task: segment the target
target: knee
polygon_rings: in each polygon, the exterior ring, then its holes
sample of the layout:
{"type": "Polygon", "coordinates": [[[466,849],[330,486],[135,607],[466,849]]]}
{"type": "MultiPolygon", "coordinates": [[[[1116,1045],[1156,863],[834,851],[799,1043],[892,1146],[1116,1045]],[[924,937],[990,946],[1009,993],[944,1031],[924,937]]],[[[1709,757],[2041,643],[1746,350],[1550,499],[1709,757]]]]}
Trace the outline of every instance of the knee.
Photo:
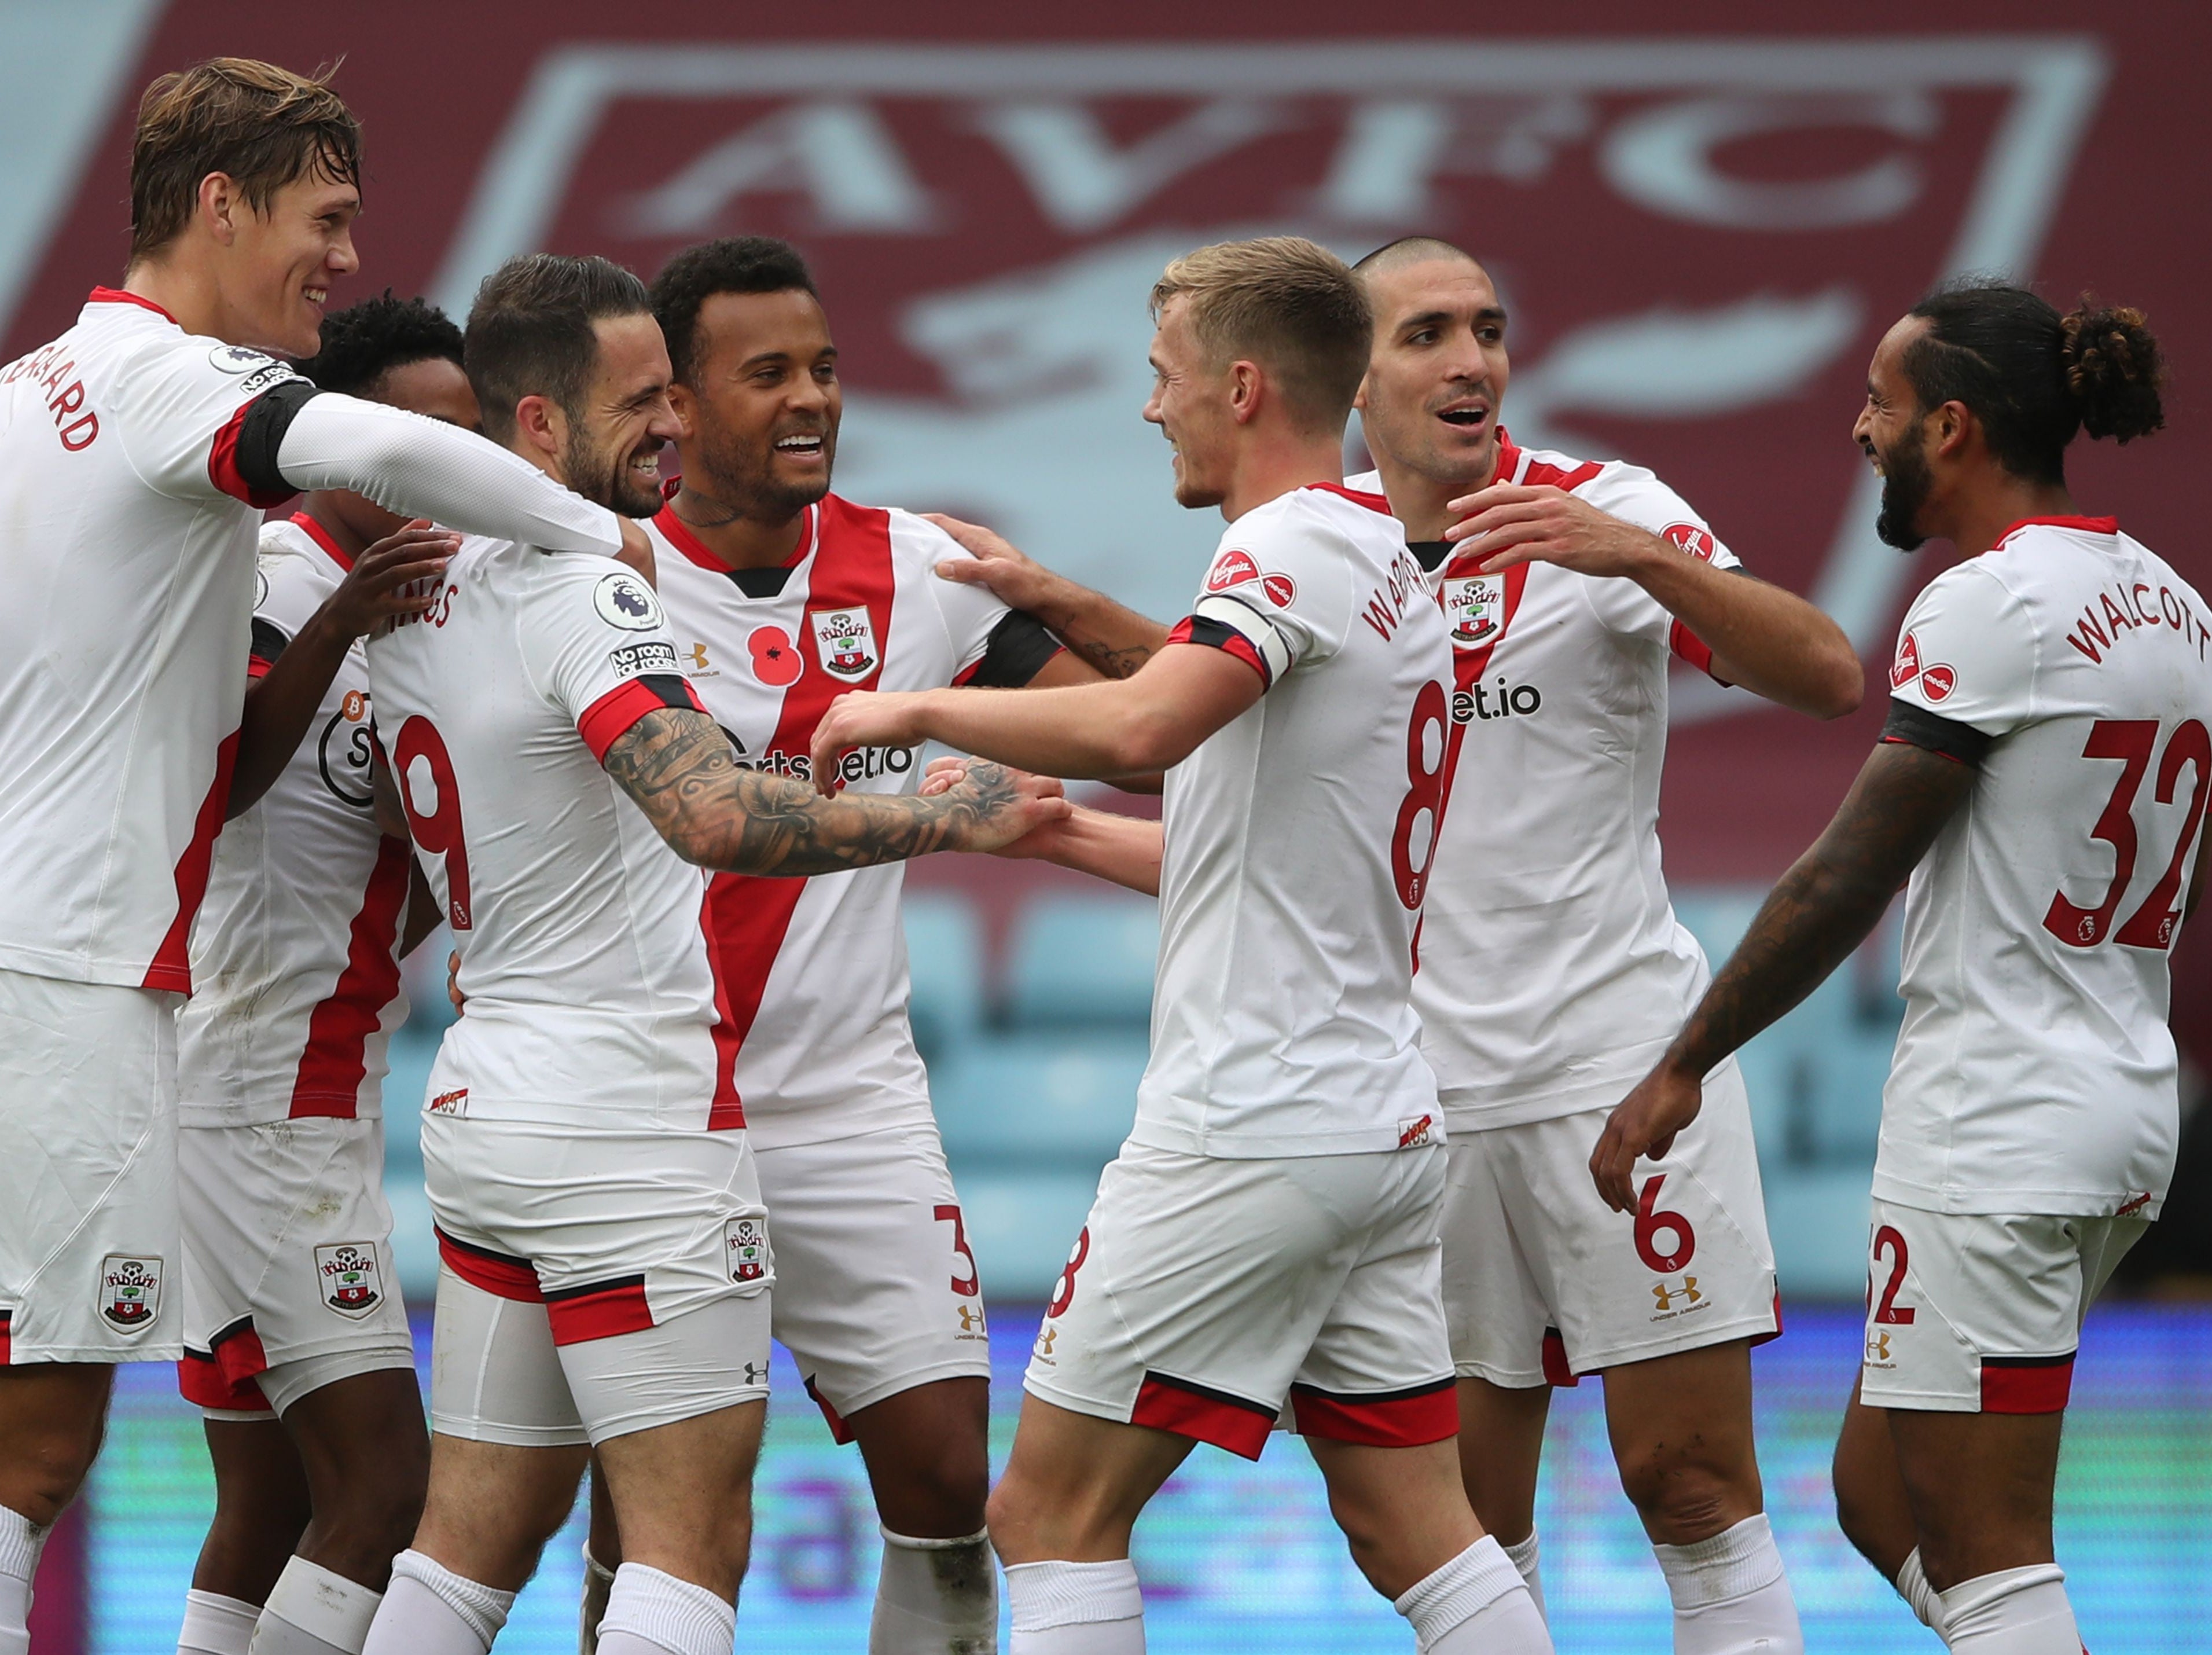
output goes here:
{"type": "Polygon", "coordinates": [[[988,1458],[960,1443],[951,1441],[922,1461],[905,1466],[897,1488],[879,1490],[878,1504],[885,1524],[895,1531],[919,1537],[954,1538],[971,1535],[985,1524],[989,1488],[988,1458]]]}
{"type": "Polygon", "coordinates": [[[1658,1544],[1686,1545],[1710,1539],[1758,1510],[1757,1489],[1743,1490],[1726,1470],[1700,1457],[1657,1449],[1623,1458],[1620,1468],[1623,1489],[1637,1510],[1650,1538],[1658,1544]]]}
{"type": "Polygon", "coordinates": [[[17,1436],[17,1460],[9,1502],[40,1527],[52,1525],[77,1494],[96,1457],[104,1436],[104,1419],[96,1416],[87,1424],[56,1423],[17,1436]]]}

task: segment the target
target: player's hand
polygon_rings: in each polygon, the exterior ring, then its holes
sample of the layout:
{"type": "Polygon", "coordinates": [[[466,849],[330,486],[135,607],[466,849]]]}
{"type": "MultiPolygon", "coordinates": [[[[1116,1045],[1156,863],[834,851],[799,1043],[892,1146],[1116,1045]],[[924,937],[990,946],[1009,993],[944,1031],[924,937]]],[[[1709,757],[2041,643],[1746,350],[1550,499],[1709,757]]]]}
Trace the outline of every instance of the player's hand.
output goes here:
{"type": "Polygon", "coordinates": [[[1065,797],[1063,783],[981,759],[968,759],[962,776],[939,795],[947,800],[967,807],[952,815],[953,832],[946,849],[977,853],[1005,854],[1011,847],[1067,822],[1075,808],[1065,797]]]}
{"type": "Polygon", "coordinates": [[[616,560],[632,569],[650,586],[657,587],[657,563],[650,538],[640,523],[625,516],[620,521],[622,548],[616,555],[616,560]]]}
{"type": "MultiPolygon", "coordinates": [[[[1000,847],[990,854],[1010,859],[1053,859],[1074,817],[1073,809],[1066,818],[1042,824],[1021,837],[1000,847]]],[[[943,757],[930,762],[918,792],[922,798],[943,795],[965,778],[970,767],[980,761],[961,757],[943,757]]],[[[1035,782],[1046,796],[1065,797],[1065,783],[1055,778],[1040,777],[1004,766],[1021,782],[1035,782]]]]}
{"type": "Polygon", "coordinates": [[[1480,572],[1490,575],[1530,561],[1547,561],[1590,576],[1626,576],[1665,546],[1655,535],[1601,511],[1572,494],[1555,487],[1496,484],[1449,502],[1449,510],[1463,519],[1445,530],[1444,538],[1480,559],[1480,572]]]}
{"type": "Polygon", "coordinates": [[[1696,1119],[1702,1104],[1702,1076],[1680,1070],[1664,1058],[1612,1113],[1588,1164],[1600,1195],[1615,1212],[1632,1212],[1637,1203],[1632,1182],[1635,1164],[1639,1156],[1662,1157],[1670,1150],[1677,1135],[1696,1119]]]}
{"type": "Polygon", "coordinates": [[[461,961],[457,948],[449,954],[447,989],[449,1001],[457,1018],[465,1014],[465,997],[459,988],[458,977],[461,961]]]}
{"type": "Polygon", "coordinates": [[[923,693],[851,691],[837,697],[817,726],[811,747],[813,776],[817,791],[833,796],[838,788],[838,761],[848,750],[872,747],[911,747],[925,738],[919,726],[923,693]]]}
{"type": "Polygon", "coordinates": [[[957,583],[983,586],[1010,607],[1039,616],[1050,605],[1060,578],[1026,556],[994,531],[941,514],[922,514],[972,554],[969,559],[947,558],[934,567],[938,577],[957,583]]]}
{"type": "Polygon", "coordinates": [[[436,600],[436,588],[410,593],[405,589],[416,581],[428,582],[443,574],[461,538],[453,531],[432,527],[426,520],[417,520],[371,545],[361,556],[325,604],[325,612],[332,625],[349,639],[368,636],[395,618],[421,614],[436,600]]]}

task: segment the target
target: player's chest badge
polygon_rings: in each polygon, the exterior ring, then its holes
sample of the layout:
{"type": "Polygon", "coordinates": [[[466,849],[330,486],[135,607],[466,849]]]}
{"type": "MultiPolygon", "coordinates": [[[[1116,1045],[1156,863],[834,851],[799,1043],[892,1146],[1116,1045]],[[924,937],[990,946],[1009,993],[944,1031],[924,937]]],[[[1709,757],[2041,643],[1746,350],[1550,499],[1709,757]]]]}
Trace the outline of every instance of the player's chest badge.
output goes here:
{"type": "Polygon", "coordinates": [[[1502,574],[1448,578],[1440,584],[1439,597],[1452,643],[1456,648],[1473,648],[1493,642],[1503,630],[1505,611],[1505,576],[1502,574]]]}
{"type": "Polygon", "coordinates": [[[870,613],[865,606],[807,610],[807,620],[818,661],[825,672],[843,682],[858,683],[867,678],[878,666],[879,651],[870,613]]]}
{"type": "Polygon", "coordinates": [[[104,1317],[115,1327],[132,1333],[154,1323],[159,1314],[163,1266],[160,1257],[118,1256],[106,1256],[102,1262],[100,1308],[104,1317]]]}
{"type": "Polygon", "coordinates": [[[382,1301],[381,1278],[374,1244],[339,1244],[314,1247],[314,1262],[324,1302],[329,1309],[350,1318],[362,1317],[382,1301]]]}

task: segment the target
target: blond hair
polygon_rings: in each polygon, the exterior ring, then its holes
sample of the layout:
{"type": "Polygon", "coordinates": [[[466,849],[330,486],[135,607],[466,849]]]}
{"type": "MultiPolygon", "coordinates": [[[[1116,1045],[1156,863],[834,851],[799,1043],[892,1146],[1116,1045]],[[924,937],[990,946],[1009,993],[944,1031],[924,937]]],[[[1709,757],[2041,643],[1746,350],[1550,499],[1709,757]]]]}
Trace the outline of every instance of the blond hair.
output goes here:
{"type": "Polygon", "coordinates": [[[1302,430],[1316,434],[1342,429],[1370,356],[1372,324],[1369,302],[1352,271],[1334,254],[1304,237],[1278,236],[1205,246],[1170,262],[1151,292],[1151,310],[1156,321],[1170,301],[1183,298],[1195,337],[1217,363],[1243,358],[1255,362],[1275,379],[1293,421],[1302,430]]]}
{"type": "Polygon", "coordinates": [[[185,230],[195,210],[201,182],[218,172],[234,179],[250,207],[264,213],[276,192],[305,175],[359,186],[361,162],[360,124],[329,83],[330,70],[310,78],[259,60],[220,57],[155,79],[142,97],[131,153],[131,259],[134,262],[157,252],[185,230]]]}

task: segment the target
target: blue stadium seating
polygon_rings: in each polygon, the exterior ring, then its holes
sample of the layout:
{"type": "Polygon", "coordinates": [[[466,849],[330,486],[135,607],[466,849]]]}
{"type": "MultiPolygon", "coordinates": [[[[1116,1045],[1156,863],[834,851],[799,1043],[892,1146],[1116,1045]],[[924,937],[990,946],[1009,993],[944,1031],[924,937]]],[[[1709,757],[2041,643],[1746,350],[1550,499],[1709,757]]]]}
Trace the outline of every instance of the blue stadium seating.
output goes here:
{"type": "Polygon", "coordinates": [[[1028,1166],[1095,1171],[1114,1155],[1128,1130],[1149,1047],[1141,1028],[1114,1032],[1073,1034],[1018,1033],[980,1039],[948,1057],[932,1071],[932,1091],[946,1152],[957,1168],[1028,1166]]]}
{"type": "Polygon", "coordinates": [[[985,959],[982,929],[969,901],[948,892],[915,891],[905,897],[903,916],[912,987],[910,1013],[916,1040],[925,1059],[933,1060],[974,1038],[982,1025],[984,1006],[985,959]]]}
{"type": "Polygon", "coordinates": [[[1158,946],[1157,902],[1133,893],[1044,897],[1032,903],[1017,922],[1009,952],[1006,998],[1009,1019],[1018,1027],[1123,1024],[1143,1027],[1148,1023],[1158,946]]]}

